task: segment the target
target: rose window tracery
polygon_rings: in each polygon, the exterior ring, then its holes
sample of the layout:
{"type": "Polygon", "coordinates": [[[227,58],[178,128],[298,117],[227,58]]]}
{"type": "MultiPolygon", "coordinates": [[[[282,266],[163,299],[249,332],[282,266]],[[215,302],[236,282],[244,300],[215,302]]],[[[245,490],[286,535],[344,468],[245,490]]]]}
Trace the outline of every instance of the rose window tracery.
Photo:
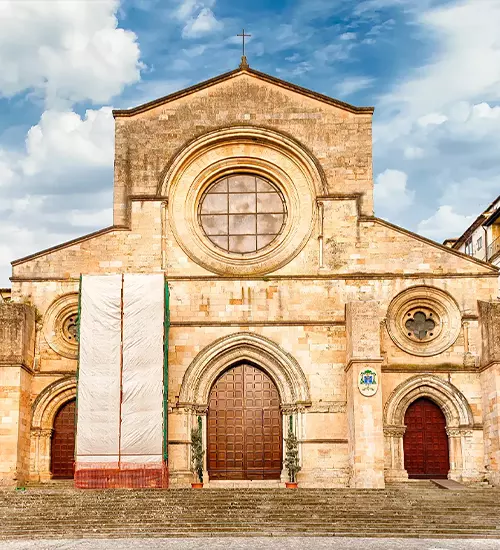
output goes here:
{"type": "Polygon", "coordinates": [[[414,312],[409,312],[406,317],[405,326],[408,331],[408,337],[422,341],[433,337],[436,326],[436,315],[432,312],[420,310],[414,312]]]}
{"type": "Polygon", "coordinates": [[[62,326],[62,334],[65,339],[70,343],[74,343],[78,342],[78,316],[76,311],[64,319],[62,326]]]}

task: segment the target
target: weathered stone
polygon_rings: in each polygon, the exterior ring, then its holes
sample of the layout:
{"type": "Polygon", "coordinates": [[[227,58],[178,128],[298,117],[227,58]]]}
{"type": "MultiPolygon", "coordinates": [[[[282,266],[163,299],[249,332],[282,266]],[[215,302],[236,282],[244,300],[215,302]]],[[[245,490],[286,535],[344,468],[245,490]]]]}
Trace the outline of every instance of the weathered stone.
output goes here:
{"type": "Polygon", "coordinates": [[[76,396],[77,345],[61,332],[67,314],[75,315],[80,274],[164,273],[170,287],[170,309],[168,425],[170,478],[172,486],[185,486],[190,480],[189,440],[191,427],[199,415],[207,421],[207,397],[214,379],[243,355],[265,370],[277,383],[285,422],[292,415],[300,446],[301,470],[298,481],[305,486],[383,487],[384,477],[399,481],[408,477],[404,464],[405,410],[419,397],[431,398],[445,413],[450,453],[449,476],[460,481],[488,478],[500,485],[498,337],[497,269],[374,217],[372,169],[371,109],[353,107],[244,68],[138,109],[116,112],[114,226],[13,262],[12,305],[0,305],[0,476],[10,480],[28,474],[33,480],[50,478],[50,435],[57,409],[76,396]],[[286,206],[286,218],[274,242],[250,254],[225,254],[205,235],[199,215],[199,200],[209,186],[227,174],[252,173],[270,181],[279,190],[286,206]],[[377,394],[366,398],[357,389],[360,367],[371,367],[379,374],[377,394]],[[419,311],[436,331],[406,331],[406,314],[414,320],[419,311]],[[27,298],[37,307],[43,327],[35,335],[33,310],[20,303],[27,298]]]}

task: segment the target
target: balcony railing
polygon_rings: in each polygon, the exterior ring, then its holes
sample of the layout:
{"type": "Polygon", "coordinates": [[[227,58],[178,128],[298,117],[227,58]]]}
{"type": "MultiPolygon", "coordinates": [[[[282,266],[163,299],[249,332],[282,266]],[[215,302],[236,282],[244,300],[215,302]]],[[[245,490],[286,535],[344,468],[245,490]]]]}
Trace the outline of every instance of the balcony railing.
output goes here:
{"type": "Polygon", "coordinates": [[[487,252],[487,260],[490,261],[500,252],[500,237],[497,237],[492,243],[488,245],[487,252]]]}

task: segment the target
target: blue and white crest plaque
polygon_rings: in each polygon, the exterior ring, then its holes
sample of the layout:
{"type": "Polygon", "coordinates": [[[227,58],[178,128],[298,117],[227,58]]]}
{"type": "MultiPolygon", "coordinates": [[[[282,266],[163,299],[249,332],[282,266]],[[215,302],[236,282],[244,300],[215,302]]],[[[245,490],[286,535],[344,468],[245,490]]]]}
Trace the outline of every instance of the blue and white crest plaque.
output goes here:
{"type": "Polygon", "coordinates": [[[358,379],[358,388],[361,394],[368,397],[373,395],[377,392],[378,386],[378,377],[377,372],[373,369],[369,368],[365,368],[360,371],[358,379]]]}

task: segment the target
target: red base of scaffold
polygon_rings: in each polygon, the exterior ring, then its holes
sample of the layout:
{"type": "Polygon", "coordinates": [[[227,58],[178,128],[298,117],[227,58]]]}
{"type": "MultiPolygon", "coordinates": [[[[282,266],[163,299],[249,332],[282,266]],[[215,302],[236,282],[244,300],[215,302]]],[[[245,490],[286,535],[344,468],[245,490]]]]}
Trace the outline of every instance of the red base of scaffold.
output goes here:
{"type": "Polygon", "coordinates": [[[168,468],[166,464],[162,465],[144,465],[130,464],[125,467],[112,467],[108,464],[81,463],[76,465],[74,479],[75,487],[81,489],[137,489],[152,488],[157,489],[168,488],[168,468]]]}

